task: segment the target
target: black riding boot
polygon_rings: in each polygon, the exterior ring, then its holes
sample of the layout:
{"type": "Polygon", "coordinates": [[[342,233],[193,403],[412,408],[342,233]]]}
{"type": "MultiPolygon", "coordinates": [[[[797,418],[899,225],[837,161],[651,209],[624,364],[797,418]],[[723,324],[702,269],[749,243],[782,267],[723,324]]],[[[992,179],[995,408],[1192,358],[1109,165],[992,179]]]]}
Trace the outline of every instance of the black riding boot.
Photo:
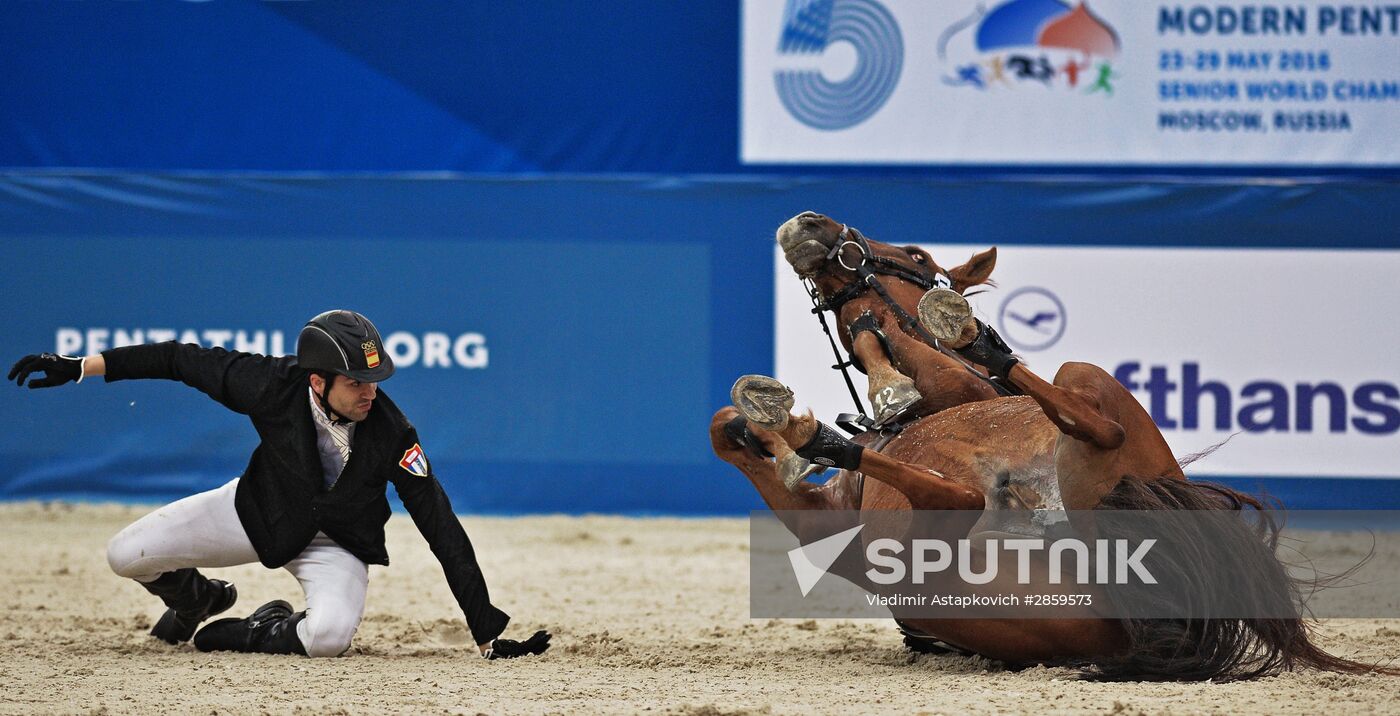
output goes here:
{"type": "Polygon", "coordinates": [[[172,644],[180,644],[189,640],[200,623],[209,617],[227,610],[236,602],[237,594],[235,586],[225,581],[208,579],[192,568],[187,568],[165,573],[154,581],[141,583],[144,588],[161,599],[168,608],[152,629],[151,635],[172,644]]]}
{"type": "Polygon", "coordinates": [[[293,613],[290,604],[280,599],[263,605],[247,618],[242,619],[228,618],[215,621],[200,630],[193,640],[196,648],[202,651],[231,651],[249,653],[290,654],[306,655],[306,651],[297,634],[297,624],[306,617],[305,611],[293,613]]]}

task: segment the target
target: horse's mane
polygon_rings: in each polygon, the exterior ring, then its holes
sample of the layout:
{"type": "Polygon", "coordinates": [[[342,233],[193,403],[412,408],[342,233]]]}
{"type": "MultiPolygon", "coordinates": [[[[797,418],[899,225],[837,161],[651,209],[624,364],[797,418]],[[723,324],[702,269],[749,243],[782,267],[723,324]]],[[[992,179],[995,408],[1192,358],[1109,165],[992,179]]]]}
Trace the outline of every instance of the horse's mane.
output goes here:
{"type": "Polygon", "coordinates": [[[1275,504],[1217,484],[1166,478],[1143,479],[1125,476],[1095,509],[1104,510],[1209,510],[1237,512],[1239,519],[1179,520],[1153,520],[1151,530],[1179,530],[1176,534],[1131,535],[1114,520],[1114,529],[1125,534],[1100,533],[1106,538],[1162,537],[1161,542],[1180,546],[1163,565],[1171,573],[1161,584],[1174,584],[1191,593],[1163,594],[1144,584],[1111,586],[1113,596],[1122,604],[1170,600],[1193,600],[1198,603],[1244,602],[1246,613],[1267,614],[1291,613],[1290,618],[1122,619],[1131,646],[1120,653],[1095,660],[1084,672],[1085,678],[1116,681],[1211,680],[1221,681],[1248,679],[1303,667],[1353,674],[1372,672],[1400,675],[1400,670],[1358,662],[1328,654],[1311,641],[1316,623],[1305,615],[1303,596],[1329,584],[1333,579],[1302,579],[1289,574],[1277,551],[1282,524],[1275,516],[1275,504]],[[1252,588],[1244,596],[1222,580],[1210,578],[1221,570],[1248,577],[1252,588]],[[1211,560],[1212,569],[1199,569],[1204,560],[1211,560]]]}

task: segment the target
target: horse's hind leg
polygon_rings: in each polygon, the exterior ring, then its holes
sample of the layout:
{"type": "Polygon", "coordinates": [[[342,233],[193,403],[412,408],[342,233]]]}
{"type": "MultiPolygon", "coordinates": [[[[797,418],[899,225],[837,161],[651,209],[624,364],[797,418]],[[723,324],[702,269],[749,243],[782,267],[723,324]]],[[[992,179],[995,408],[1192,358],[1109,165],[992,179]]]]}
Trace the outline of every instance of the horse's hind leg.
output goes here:
{"type": "Polygon", "coordinates": [[[1048,383],[1022,365],[1014,365],[1009,372],[1010,381],[1028,395],[1034,398],[1048,417],[1064,434],[1081,441],[1089,443],[1102,450],[1115,450],[1121,448],[1127,438],[1127,432],[1122,424],[1108,416],[1095,382],[1082,380],[1079,367],[1098,369],[1090,364],[1078,363],[1066,363],[1057,374],[1054,384],[1048,383]]]}
{"type": "Polygon", "coordinates": [[[1072,509],[1088,509],[1124,475],[1185,478],[1170,449],[1150,416],[1127,390],[1103,369],[1088,363],[1066,362],[1050,384],[1019,363],[993,333],[971,316],[965,300],[937,293],[934,289],[920,302],[920,319],[931,333],[968,357],[1009,380],[1037,402],[1048,418],[1072,441],[1062,437],[1056,447],[1056,461],[1064,504],[1072,509]]]}
{"type": "Polygon", "coordinates": [[[1113,450],[1121,447],[1126,437],[1124,427],[1104,414],[1100,401],[1101,387],[1092,381],[1086,386],[1078,385],[1082,382],[1067,375],[1064,381],[1058,375],[1055,384],[1048,383],[1021,364],[994,332],[973,317],[964,297],[948,289],[932,289],[919,303],[920,321],[931,334],[966,357],[986,367],[994,374],[1009,380],[1026,394],[1034,398],[1051,421],[1065,434],[1105,450],[1113,450]]]}
{"type": "Polygon", "coordinates": [[[1149,415],[1132,395],[1109,374],[1097,366],[1080,362],[1067,362],[1058,371],[1053,385],[1049,385],[1023,366],[1017,365],[1010,370],[1012,382],[1032,396],[1063,433],[1056,445],[1055,462],[1062,501],[1067,509],[1092,509],[1124,476],[1185,478],[1170,448],[1149,415]],[[1107,434],[1114,438],[1107,447],[1084,435],[1101,424],[1109,427],[1107,434]],[[1090,427],[1077,434],[1069,421],[1090,427]]]}
{"type": "Polygon", "coordinates": [[[756,434],[769,433],[779,438],[793,449],[798,456],[818,464],[856,471],[893,487],[921,509],[982,509],[985,503],[984,495],[979,491],[949,479],[935,471],[906,463],[863,447],[816,420],[810,413],[800,416],[787,414],[780,417],[763,409],[750,410],[748,406],[763,404],[764,400],[752,400],[748,394],[763,395],[790,394],[786,387],[774,379],[760,376],[748,376],[742,384],[736,385],[735,396],[739,412],[747,418],[756,434]]]}

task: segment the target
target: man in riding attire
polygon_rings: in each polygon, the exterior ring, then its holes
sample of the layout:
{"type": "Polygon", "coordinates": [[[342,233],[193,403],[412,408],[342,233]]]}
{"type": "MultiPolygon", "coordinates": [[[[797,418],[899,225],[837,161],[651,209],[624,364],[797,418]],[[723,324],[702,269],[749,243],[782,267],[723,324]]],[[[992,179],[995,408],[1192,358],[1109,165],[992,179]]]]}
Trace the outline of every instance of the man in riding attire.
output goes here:
{"type": "Polygon", "coordinates": [[[378,385],[395,370],[375,327],[360,313],[329,310],[308,321],[299,337],[296,356],[273,357],[172,342],[117,348],[84,358],[47,354],[25,356],[8,375],[20,385],[34,372],[46,374],[29,382],[29,388],[44,388],[103,374],[107,381],[144,378],[176,379],[200,390],[229,409],[249,417],[261,440],[242,475],[219,488],[174,502],[129,525],[108,543],[108,561],[116,574],[136,580],[169,607],[150,633],[174,645],[193,639],[197,649],[330,656],[344,654],[363,615],[369,564],[388,565],[383,528],[390,515],[385,486],[391,482],[441,565],[481,653],[491,659],[542,653],[549,645],[549,633],[541,631],[522,643],[499,638],[510,618],[492,604],[470,542],[419,444],[416,430],[378,385]],[[231,608],[237,597],[234,585],[202,576],[197,567],[225,567],[257,561],[269,568],[284,567],[299,579],[308,607],[299,613],[280,600],[263,605],[246,619],[221,619],[194,633],[202,620],[231,608]]]}

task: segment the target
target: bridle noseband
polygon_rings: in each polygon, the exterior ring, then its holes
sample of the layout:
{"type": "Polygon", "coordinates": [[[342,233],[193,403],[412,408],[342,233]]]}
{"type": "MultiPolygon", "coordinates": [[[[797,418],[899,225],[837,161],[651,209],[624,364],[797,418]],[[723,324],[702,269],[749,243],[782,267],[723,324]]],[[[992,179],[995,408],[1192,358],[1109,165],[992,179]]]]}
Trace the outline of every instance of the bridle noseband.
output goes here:
{"type": "Polygon", "coordinates": [[[964,359],[943,346],[911,315],[892,298],[878,277],[884,275],[915,284],[926,291],[936,287],[951,288],[951,280],[946,274],[934,273],[921,264],[917,271],[892,259],[875,255],[866,238],[858,231],[844,224],[826,259],[829,263],[834,257],[842,267],[855,273],[858,280],[843,287],[829,297],[824,296],[813,279],[803,277],[802,281],[813,303],[812,313],[817,316],[832,345],[837,361],[832,367],[841,371],[860,415],[841,414],[836,423],[853,434],[877,427],[897,431],[905,425],[879,426],[867,415],[847,369],[855,364],[848,358],[843,356],[825,320],[824,312],[830,311],[839,318],[841,307],[872,289],[896,317],[902,330],[919,337],[930,346],[959,362],[968,372],[992,386],[999,395],[1013,395],[1007,386],[984,375],[964,359]],[[861,262],[853,267],[844,262],[843,248],[853,244],[861,253],[861,262]]]}

